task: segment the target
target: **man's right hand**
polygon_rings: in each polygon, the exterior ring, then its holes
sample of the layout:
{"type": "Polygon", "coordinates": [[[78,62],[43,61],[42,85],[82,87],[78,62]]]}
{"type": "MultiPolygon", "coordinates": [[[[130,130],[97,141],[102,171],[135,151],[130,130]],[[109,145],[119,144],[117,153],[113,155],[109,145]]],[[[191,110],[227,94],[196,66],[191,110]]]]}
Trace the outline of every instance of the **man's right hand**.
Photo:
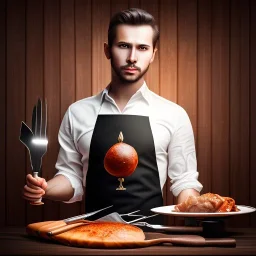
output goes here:
{"type": "Polygon", "coordinates": [[[35,201],[41,198],[45,193],[45,191],[47,187],[47,183],[45,179],[40,177],[36,178],[35,178],[30,174],[29,173],[26,177],[26,184],[23,189],[23,198],[29,201],[35,201]]]}

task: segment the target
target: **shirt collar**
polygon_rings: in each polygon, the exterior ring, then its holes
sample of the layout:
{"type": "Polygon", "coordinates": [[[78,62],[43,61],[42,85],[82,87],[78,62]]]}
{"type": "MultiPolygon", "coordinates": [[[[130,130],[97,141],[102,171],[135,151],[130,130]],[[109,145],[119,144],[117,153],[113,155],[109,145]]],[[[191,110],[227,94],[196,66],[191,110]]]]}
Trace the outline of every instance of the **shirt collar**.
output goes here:
{"type": "MultiPolygon", "coordinates": [[[[146,100],[149,105],[149,91],[150,91],[145,81],[144,82],[138,91],[132,96],[134,100],[138,99],[141,96],[146,100]]],[[[100,99],[101,105],[105,99],[106,95],[108,95],[110,85],[108,85],[101,93],[101,101],[100,99]]]]}

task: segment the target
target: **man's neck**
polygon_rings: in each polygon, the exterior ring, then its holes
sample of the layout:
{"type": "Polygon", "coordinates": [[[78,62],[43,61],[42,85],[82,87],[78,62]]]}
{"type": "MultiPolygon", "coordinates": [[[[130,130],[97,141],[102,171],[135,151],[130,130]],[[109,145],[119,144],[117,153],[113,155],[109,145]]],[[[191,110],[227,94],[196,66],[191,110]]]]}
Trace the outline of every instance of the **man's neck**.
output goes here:
{"type": "Polygon", "coordinates": [[[125,107],[130,99],[140,88],[143,84],[144,83],[144,79],[142,80],[140,80],[134,83],[126,84],[119,82],[112,81],[110,84],[109,94],[115,101],[120,110],[122,111],[125,107]]]}

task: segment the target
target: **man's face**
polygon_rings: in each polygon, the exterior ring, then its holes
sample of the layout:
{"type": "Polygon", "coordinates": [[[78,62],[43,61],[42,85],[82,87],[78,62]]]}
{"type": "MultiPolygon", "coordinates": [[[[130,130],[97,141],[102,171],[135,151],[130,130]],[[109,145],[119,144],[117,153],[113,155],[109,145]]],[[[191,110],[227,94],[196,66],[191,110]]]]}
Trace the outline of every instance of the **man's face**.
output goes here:
{"type": "Polygon", "coordinates": [[[156,49],[153,51],[153,29],[148,25],[141,25],[137,26],[129,25],[118,25],[116,29],[116,36],[114,40],[111,48],[108,48],[109,56],[111,60],[111,65],[115,75],[123,82],[128,83],[132,83],[136,82],[142,78],[147,71],[150,65],[153,61],[156,49]]]}

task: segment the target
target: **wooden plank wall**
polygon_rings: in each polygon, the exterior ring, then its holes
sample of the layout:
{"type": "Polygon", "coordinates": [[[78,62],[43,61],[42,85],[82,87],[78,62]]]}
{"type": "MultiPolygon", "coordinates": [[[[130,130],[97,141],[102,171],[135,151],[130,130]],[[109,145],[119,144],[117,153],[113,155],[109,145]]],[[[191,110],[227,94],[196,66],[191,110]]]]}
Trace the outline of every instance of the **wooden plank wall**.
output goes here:
{"type": "MultiPolygon", "coordinates": [[[[49,111],[48,132],[49,143],[47,153],[43,159],[42,176],[49,180],[54,174],[58,148],[57,136],[60,123],[68,106],[76,100],[96,94],[110,82],[110,65],[103,52],[103,44],[107,39],[108,20],[114,12],[131,7],[139,7],[147,10],[154,15],[159,25],[161,35],[155,60],[146,76],[147,85],[156,93],[183,106],[189,114],[194,129],[197,153],[199,177],[204,186],[203,192],[213,192],[236,198],[237,204],[256,206],[256,163],[256,117],[255,113],[256,105],[256,5],[254,0],[125,0],[36,0],[3,0],[0,5],[0,77],[1,81],[0,106],[1,119],[0,126],[0,199],[3,208],[0,212],[0,226],[23,226],[28,223],[45,220],[58,219],[82,213],[84,209],[84,202],[69,204],[46,201],[44,207],[34,207],[25,202],[21,197],[21,191],[25,183],[25,175],[31,172],[29,157],[26,149],[18,139],[22,119],[31,126],[31,116],[32,108],[39,96],[47,99],[49,111]]],[[[233,217],[227,222],[232,226],[256,226],[256,214],[233,217]]],[[[174,198],[169,192],[169,179],[165,187],[164,198],[166,204],[174,204],[174,198]]],[[[176,218],[168,218],[168,223],[174,223],[176,218]]]]}

